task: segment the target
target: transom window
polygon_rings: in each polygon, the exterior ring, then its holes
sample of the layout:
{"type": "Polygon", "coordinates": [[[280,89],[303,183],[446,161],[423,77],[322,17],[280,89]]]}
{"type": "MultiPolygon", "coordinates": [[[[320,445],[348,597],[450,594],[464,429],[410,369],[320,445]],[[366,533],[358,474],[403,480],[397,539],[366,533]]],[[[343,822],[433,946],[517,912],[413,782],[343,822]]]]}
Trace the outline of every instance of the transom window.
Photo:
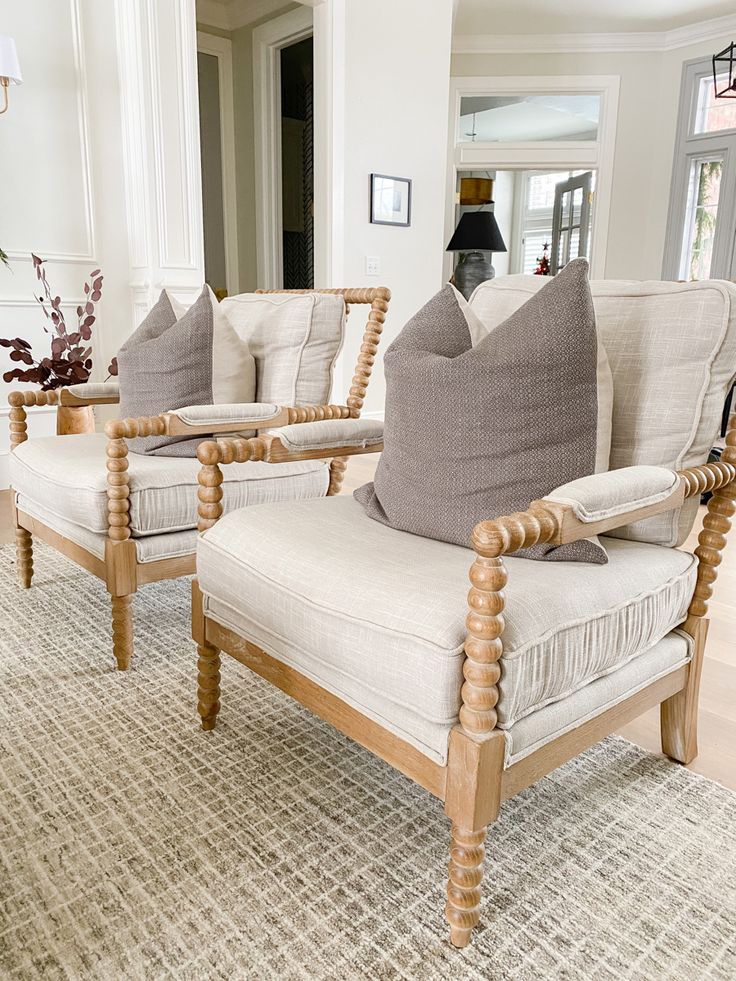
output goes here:
{"type": "MultiPolygon", "coordinates": [[[[716,98],[712,74],[700,77],[698,85],[697,105],[694,129],[695,133],[710,133],[730,129],[736,129],[736,99],[716,98]]],[[[728,75],[718,75],[717,80],[719,92],[728,84],[728,75]]]]}

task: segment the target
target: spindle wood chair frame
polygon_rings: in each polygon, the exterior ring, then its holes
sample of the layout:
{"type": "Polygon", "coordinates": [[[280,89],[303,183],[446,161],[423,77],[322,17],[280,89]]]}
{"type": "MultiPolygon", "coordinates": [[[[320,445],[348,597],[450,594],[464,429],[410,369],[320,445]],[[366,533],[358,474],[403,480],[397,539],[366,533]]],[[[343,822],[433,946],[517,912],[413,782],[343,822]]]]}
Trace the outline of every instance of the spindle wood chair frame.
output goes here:
{"type": "MultiPolygon", "coordinates": [[[[452,944],[460,948],[468,944],[479,920],[487,829],[497,817],[502,802],[659,703],[663,752],[686,765],[697,755],[697,723],[699,690],[708,625],[706,614],[736,506],[736,413],[731,418],[721,461],[679,471],[681,480],[669,498],[653,506],[633,510],[593,524],[580,522],[569,506],[534,500],[526,511],[477,524],[471,537],[476,556],[469,573],[470,585],[459,724],[451,731],[447,766],[441,766],[299,672],[276,659],[245,638],[207,617],[196,578],[193,583],[193,637],[198,646],[198,709],[204,730],[213,729],[220,707],[220,653],[228,653],[443,801],[452,826],[446,912],[452,944]],[[496,725],[500,659],[503,652],[505,566],[502,556],[539,543],[565,544],[682,506],[684,499],[712,491],[695,552],[699,560],[696,584],[686,618],[680,629],[694,640],[691,660],[505,769],[505,735],[496,725]]],[[[200,531],[211,527],[221,515],[221,464],[244,459],[283,460],[286,452],[277,438],[266,436],[200,444],[200,531]]],[[[324,450],[308,453],[312,459],[328,452],[324,450]]],[[[356,450],[340,449],[345,457],[356,450]]]]}
{"type": "MultiPolygon", "coordinates": [[[[148,583],[190,575],[195,571],[196,554],[138,563],[136,548],[129,526],[128,439],[152,435],[191,436],[213,436],[213,425],[188,425],[176,414],[164,413],[158,416],[112,420],[104,426],[107,439],[108,529],[104,560],[18,508],[13,494],[12,517],[15,531],[18,578],[23,588],[30,588],[33,574],[33,537],[39,538],[105,582],[111,596],[113,649],[118,669],[128,670],[133,652],[132,598],[139,587],[148,583]]],[[[348,314],[352,305],[369,305],[369,309],[354,373],[345,405],[323,405],[279,408],[277,414],[266,419],[217,425],[214,435],[226,434],[249,429],[269,428],[324,419],[358,418],[362,409],[390,299],[390,291],[384,287],[369,288],[338,288],[311,290],[260,290],[256,292],[307,294],[322,293],[343,296],[348,314]]],[[[14,391],[9,394],[11,452],[28,438],[26,408],[34,406],[79,406],[118,403],[118,396],[109,395],[82,399],[64,388],[53,391],[14,391]]],[[[328,496],[339,492],[347,462],[341,453],[330,462],[328,496]]]]}

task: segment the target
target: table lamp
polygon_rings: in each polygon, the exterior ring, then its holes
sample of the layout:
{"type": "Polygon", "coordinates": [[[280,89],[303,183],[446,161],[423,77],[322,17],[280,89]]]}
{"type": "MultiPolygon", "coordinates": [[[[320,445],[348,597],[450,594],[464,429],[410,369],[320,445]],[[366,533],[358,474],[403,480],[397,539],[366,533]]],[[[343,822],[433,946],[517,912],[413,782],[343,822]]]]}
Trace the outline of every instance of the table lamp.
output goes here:
{"type": "Polygon", "coordinates": [[[476,286],[494,276],[494,270],[490,260],[485,258],[483,252],[506,252],[507,250],[493,213],[488,211],[476,211],[463,214],[447,247],[447,251],[465,253],[460,259],[454,273],[455,286],[468,299],[476,286]]]}
{"type": "Polygon", "coordinates": [[[8,36],[0,35],[0,86],[2,90],[3,104],[0,110],[0,114],[6,112],[9,104],[8,89],[11,84],[22,85],[22,77],[14,40],[8,36]]]}

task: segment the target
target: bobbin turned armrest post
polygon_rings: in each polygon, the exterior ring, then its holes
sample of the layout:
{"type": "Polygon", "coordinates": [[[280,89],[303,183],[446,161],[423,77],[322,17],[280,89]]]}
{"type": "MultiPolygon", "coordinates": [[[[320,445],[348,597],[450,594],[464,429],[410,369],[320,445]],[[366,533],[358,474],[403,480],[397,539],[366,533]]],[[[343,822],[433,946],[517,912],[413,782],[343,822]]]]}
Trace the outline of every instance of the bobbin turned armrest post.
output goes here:
{"type": "Polygon", "coordinates": [[[712,491],[695,552],[699,561],[696,584],[686,620],[681,628],[693,638],[693,653],[689,668],[687,686],[661,704],[660,715],[662,749],[665,754],[685,764],[690,763],[698,754],[698,715],[700,683],[708,625],[706,616],[734,515],[736,511],[736,413],[731,418],[724,451],[720,462],[683,470],[681,475],[686,484],[688,497],[712,491]]]}
{"type": "Polygon", "coordinates": [[[117,383],[86,383],[49,391],[33,390],[13,391],[7,396],[10,409],[10,450],[27,440],[27,408],[38,406],[82,406],[112,404],[119,402],[119,392],[117,383]]]}

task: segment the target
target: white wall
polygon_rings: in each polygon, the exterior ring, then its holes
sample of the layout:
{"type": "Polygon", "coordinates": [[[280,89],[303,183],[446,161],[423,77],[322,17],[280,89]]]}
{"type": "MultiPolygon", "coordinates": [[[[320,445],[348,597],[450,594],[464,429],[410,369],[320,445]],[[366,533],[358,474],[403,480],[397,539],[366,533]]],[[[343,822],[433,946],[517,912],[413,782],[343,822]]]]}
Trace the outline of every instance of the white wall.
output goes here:
{"type": "Polygon", "coordinates": [[[457,76],[554,75],[619,75],[621,80],[605,275],[609,278],[660,279],[661,275],[682,65],[687,59],[709,55],[730,43],[730,37],[668,51],[506,54],[456,54],[452,60],[452,75],[457,76]]]}
{"type": "MultiPolygon", "coordinates": [[[[122,164],[122,149],[113,6],[89,0],[26,0],[4,6],[2,31],[15,38],[25,84],[11,88],[11,109],[0,118],[0,246],[12,256],[12,273],[0,266],[0,336],[21,336],[33,344],[34,354],[48,354],[49,337],[43,331],[44,318],[34,298],[37,285],[30,261],[31,250],[48,260],[47,273],[51,286],[69,304],[63,309],[74,323],[85,277],[99,265],[106,277],[93,336],[94,378],[104,379],[109,358],[129,329],[131,311],[122,164]]],[[[7,486],[7,394],[11,387],[0,381],[0,486],[7,486]]],[[[31,412],[30,433],[49,434],[55,431],[54,409],[36,409],[31,412]]],[[[0,349],[0,370],[10,367],[7,349],[0,349]]]]}
{"type": "MultiPolygon", "coordinates": [[[[393,295],[381,345],[383,352],[405,323],[442,285],[448,106],[452,0],[434,0],[430,17],[424,0],[330,0],[315,8],[316,96],[316,139],[320,141],[319,62],[331,32],[332,103],[330,107],[332,143],[329,161],[317,156],[315,198],[318,215],[327,210],[332,234],[331,255],[320,271],[323,242],[316,238],[317,272],[333,286],[387,285],[393,295]],[[373,171],[412,179],[412,223],[410,228],[374,225],[369,222],[370,175],[373,171]],[[365,255],[381,257],[380,276],[365,276],[365,255]]],[[[345,399],[361,341],[363,307],[354,309],[332,397],[345,399]]],[[[380,359],[368,389],[365,412],[381,412],[386,392],[380,359]]]]}

